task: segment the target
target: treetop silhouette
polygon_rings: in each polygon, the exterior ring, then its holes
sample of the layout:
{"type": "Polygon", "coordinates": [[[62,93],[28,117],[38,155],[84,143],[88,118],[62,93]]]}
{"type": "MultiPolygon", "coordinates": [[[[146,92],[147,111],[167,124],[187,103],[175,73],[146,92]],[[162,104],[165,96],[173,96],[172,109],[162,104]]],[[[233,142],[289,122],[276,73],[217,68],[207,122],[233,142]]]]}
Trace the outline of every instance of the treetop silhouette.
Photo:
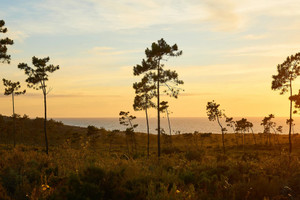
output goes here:
{"type": "Polygon", "coordinates": [[[155,104],[150,100],[156,95],[155,92],[156,86],[152,84],[153,85],[149,84],[149,80],[148,77],[143,77],[141,81],[139,82],[135,82],[133,85],[134,90],[135,88],[135,92],[136,96],[135,97],[133,106],[134,110],[138,111],[156,107],[155,106],[155,104]]]}
{"type": "Polygon", "coordinates": [[[119,116],[120,116],[119,119],[120,124],[126,126],[131,126],[129,127],[133,129],[135,128],[139,125],[137,124],[133,124],[132,121],[137,118],[135,117],[137,116],[129,115],[130,112],[120,111],[119,116]]]}
{"type": "Polygon", "coordinates": [[[27,85],[30,89],[31,88],[38,90],[42,90],[44,94],[48,94],[47,93],[46,87],[47,89],[46,81],[48,81],[48,73],[52,73],[57,70],[59,69],[59,65],[55,66],[51,64],[47,66],[47,62],[49,62],[50,58],[48,57],[40,59],[34,56],[32,59],[32,63],[34,66],[33,68],[24,63],[19,63],[18,68],[25,71],[25,74],[29,77],[26,79],[27,85]]]}
{"type": "Polygon", "coordinates": [[[271,90],[280,90],[281,95],[289,91],[290,91],[290,98],[289,96],[290,104],[290,108],[289,139],[289,152],[291,155],[292,149],[291,133],[292,125],[292,112],[293,114],[292,107],[292,102],[297,99],[297,95],[296,97],[294,96],[293,98],[292,87],[292,81],[294,81],[300,74],[300,52],[286,58],[286,59],[282,64],[278,64],[277,67],[277,75],[273,75],[272,77],[273,79],[271,88],[273,89],[271,90]]]}
{"type": "MultiPolygon", "coordinates": [[[[7,54],[7,45],[13,45],[13,40],[10,39],[6,37],[7,38],[1,39],[0,40],[0,62],[5,63],[6,61],[9,65],[11,58],[11,56],[7,54]]],[[[0,20],[0,33],[5,33],[9,30],[8,29],[4,27],[5,23],[5,21],[4,20],[0,20]]]]}
{"type": "Polygon", "coordinates": [[[17,92],[21,87],[19,80],[18,82],[13,82],[10,80],[8,80],[4,78],[1,80],[3,80],[3,84],[6,88],[5,89],[4,95],[12,95],[10,94],[18,95],[25,94],[26,92],[26,90],[21,91],[17,92]]]}
{"type": "Polygon", "coordinates": [[[278,64],[277,67],[277,75],[273,75],[272,78],[273,78],[272,85],[272,90],[280,90],[280,94],[283,94],[287,92],[292,90],[291,83],[294,80],[300,75],[300,53],[297,53],[297,54],[287,57],[285,61],[281,64],[278,64]]]}

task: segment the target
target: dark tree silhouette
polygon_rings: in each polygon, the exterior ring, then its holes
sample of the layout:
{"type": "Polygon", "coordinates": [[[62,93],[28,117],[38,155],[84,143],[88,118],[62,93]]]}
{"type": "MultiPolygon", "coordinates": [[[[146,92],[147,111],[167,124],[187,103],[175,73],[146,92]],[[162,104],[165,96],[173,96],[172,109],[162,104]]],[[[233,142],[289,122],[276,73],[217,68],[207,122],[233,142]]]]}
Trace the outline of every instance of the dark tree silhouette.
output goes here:
{"type": "Polygon", "coordinates": [[[233,119],[232,117],[228,117],[224,115],[224,116],[226,119],[225,121],[227,126],[232,128],[233,129],[233,133],[235,134],[236,145],[238,146],[239,142],[238,144],[238,134],[237,136],[238,132],[236,130],[236,123],[233,119]]]}
{"type": "Polygon", "coordinates": [[[228,124],[226,124],[227,126],[232,128],[233,129],[233,133],[235,133],[235,128],[236,124],[235,120],[234,122],[232,117],[223,116],[227,119],[224,121],[228,124]]]}
{"type": "MultiPolygon", "coordinates": [[[[293,111],[294,114],[298,113],[299,115],[300,107],[300,91],[299,89],[298,94],[290,96],[289,99],[294,102],[294,106],[296,110],[293,111]]],[[[295,120],[291,119],[288,119],[287,122],[287,124],[290,124],[291,121],[291,125],[293,130],[293,135],[294,133],[294,129],[295,123],[292,122],[295,120]]]]}
{"type": "Polygon", "coordinates": [[[272,114],[269,114],[269,116],[265,117],[264,118],[262,121],[261,125],[264,127],[264,134],[268,135],[267,136],[267,140],[269,145],[271,142],[271,129],[273,130],[276,135],[276,129],[275,131],[276,123],[271,120],[276,117],[272,114]]]}
{"type": "Polygon", "coordinates": [[[168,142],[171,146],[172,144],[172,132],[170,120],[169,114],[170,116],[170,111],[168,110],[169,106],[167,101],[163,101],[161,102],[160,103],[160,112],[165,113],[166,113],[167,118],[168,122],[169,132],[169,137],[165,137],[168,138],[169,138],[169,142],[168,142]]]}
{"type": "Polygon", "coordinates": [[[49,65],[46,64],[49,62],[50,58],[48,57],[40,59],[34,56],[32,59],[32,63],[34,66],[33,68],[24,63],[19,63],[18,68],[25,71],[25,74],[29,77],[26,79],[27,85],[30,89],[31,88],[38,90],[42,90],[44,98],[44,130],[45,138],[46,154],[48,154],[48,148],[47,129],[47,100],[46,102],[47,95],[50,91],[51,90],[47,90],[47,86],[46,82],[48,81],[48,73],[52,73],[60,68],[57,66],[51,64],[49,65]]]}
{"type": "Polygon", "coordinates": [[[14,102],[14,96],[19,96],[17,95],[25,94],[26,92],[26,90],[20,91],[18,93],[18,91],[21,87],[20,82],[12,82],[11,80],[7,80],[3,78],[3,85],[5,86],[5,90],[4,95],[12,95],[12,99],[13,117],[13,136],[14,148],[16,144],[16,118],[14,102]]]}
{"type": "Polygon", "coordinates": [[[169,115],[170,114],[169,109],[168,111],[169,106],[167,101],[164,101],[160,102],[160,112],[165,113],[166,113],[167,118],[168,122],[169,130],[169,134],[171,137],[172,133],[171,126],[169,115]]]}
{"type": "MultiPolygon", "coordinates": [[[[13,40],[10,39],[6,37],[7,38],[1,39],[0,40],[0,62],[5,63],[5,62],[10,63],[11,57],[11,56],[7,54],[7,45],[13,45],[13,40]]],[[[0,33],[5,33],[7,32],[7,28],[4,27],[5,23],[5,21],[4,20],[0,20],[0,33]]]]}
{"type": "Polygon", "coordinates": [[[253,129],[253,123],[248,121],[247,120],[247,125],[249,128],[251,130],[254,142],[255,146],[256,144],[256,139],[253,129]]]}
{"type": "Polygon", "coordinates": [[[287,58],[282,64],[278,64],[277,66],[277,70],[278,74],[271,77],[273,78],[272,85],[272,90],[280,90],[281,95],[289,91],[290,91],[290,115],[289,132],[289,152],[291,155],[292,149],[291,133],[292,125],[292,112],[293,114],[292,108],[292,104],[293,100],[291,98],[293,96],[292,89],[292,81],[294,81],[300,74],[300,53],[296,54],[288,57],[287,58]]]}
{"type": "Polygon", "coordinates": [[[243,119],[236,121],[236,132],[241,131],[243,135],[243,152],[244,150],[245,138],[245,134],[246,130],[248,132],[251,130],[253,137],[254,142],[256,145],[256,141],[254,133],[252,128],[253,126],[254,125],[245,118],[241,118],[243,119]]]}
{"type": "Polygon", "coordinates": [[[220,104],[216,104],[213,99],[213,101],[212,102],[208,102],[206,107],[208,119],[211,121],[217,121],[221,129],[222,135],[223,151],[224,155],[225,153],[225,148],[224,133],[226,130],[226,128],[223,128],[222,124],[220,122],[220,118],[224,117],[224,113],[223,115],[224,110],[222,110],[218,107],[220,107],[220,104]]]}
{"type": "Polygon", "coordinates": [[[240,131],[242,133],[243,137],[242,143],[243,145],[243,149],[244,151],[245,136],[245,132],[249,130],[249,127],[247,125],[247,120],[244,118],[240,119],[242,120],[237,120],[236,123],[236,131],[238,132],[240,131]]]}
{"type": "Polygon", "coordinates": [[[134,149],[135,147],[135,153],[137,150],[137,142],[135,138],[134,129],[135,128],[139,125],[137,124],[133,124],[133,120],[136,119],[136,116],[130,115],[130,112],[120,111],[119,116],[119,123],[127,127],[129,126],[129,128],[126,128],[125,132],[126,136],[126,141],[128,153],[130,153],[128,139],[129,136],[131,140],[132,152],[134,151],[133,147],[134,149]]]}
{"type": "MultiPolygon", "coordinates": [[[[175,43],[172,47],[166,43],[164,39],[160,39],[157,43],[152,43],[151,49],[147,48],[145,51],[146,57],[146,61],[144,58],[141,63],[143,64],[134,66],[133,70],[135,76],[145,73],[145,75],[152,83],[156,85],[156,90],[157,104],[160,105],[160,90],[161,86],[166,86],[164,87],[168,88],[163,91],[172,97],[177,98],[180,90],[177,85],[183,84],[183,81],[178,79],[178,75],[176,71],[166,70],[164,68],[164,64],[162,64],[163,61],[167,61],[169,57],[176,57],[182,55],[182,51],[179,51],[177,46],[175,43]]],[[[158,135],[158,157],[160,157],[160,114],[159,107],[157,106],[157,117],[158,123],[157,127],[158,135]]]]}
{"type": "Polygon", "coordinates": [[[141,80],[142,81],[137,83],[137,82],[133,84],[133,89],[134,87],[136,95],[135,97],[133,107],[135,111],[145,110],[146,119],[147,131],[148,138],[147,139],[147,155],[149,159],[149,154],[150,136],[149,125],[148,114],[148,110],[149,108],[153,108],[156,106],[155,105],[151,100],[155,95],[154,91],[155,89],[155,85],[150,85],[147,77],[145,77],[141,80]]]}

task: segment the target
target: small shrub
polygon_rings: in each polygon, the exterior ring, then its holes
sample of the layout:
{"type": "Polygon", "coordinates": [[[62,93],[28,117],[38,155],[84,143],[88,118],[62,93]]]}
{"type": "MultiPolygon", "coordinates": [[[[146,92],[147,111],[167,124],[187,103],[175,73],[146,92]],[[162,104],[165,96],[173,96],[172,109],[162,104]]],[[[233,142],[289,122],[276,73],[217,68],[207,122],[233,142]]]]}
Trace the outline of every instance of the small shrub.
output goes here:
{"type": "Polygon", "coordinates": [[[185,154],[185,158],[190,161],[194,160],[199,161],[201,162],[203,158],[204,152],[202,151],[187,151],[185,154]]]}
{"type": "Polygon", "coordinates": [[[89,125],[87,128],[87,136],[90,136],[95,134],[100,130],[98,128],[92,125],[89,125]]]}
{"type": "Polygon", "coordinates": [[[19,180],[20,180],[18,173],[13,169],[11,168],[7,168],[3,170],[0,176],[1,178],[2,185],[10,195],[16,194],[15,193],[19,184],[19,180]]]}

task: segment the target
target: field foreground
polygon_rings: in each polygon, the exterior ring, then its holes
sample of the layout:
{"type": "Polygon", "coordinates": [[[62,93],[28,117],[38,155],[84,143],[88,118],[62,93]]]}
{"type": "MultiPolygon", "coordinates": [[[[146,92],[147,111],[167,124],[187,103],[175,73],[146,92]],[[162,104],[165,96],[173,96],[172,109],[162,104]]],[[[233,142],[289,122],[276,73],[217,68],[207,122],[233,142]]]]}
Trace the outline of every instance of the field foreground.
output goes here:
{"type": "Polygon", "coordinates": [[[290,157],[287,151],[288,147],[288,140],[287,135],[264,135],[260,134],[246,135],[242,146],[242,134],[225,134],[226,154],[222,150],[221,135],[215,134],[203,134],[197,133],[176,135],[171,137],[167,135],[162,135],[162,155],[159,160],[157,156],[156,135],[150,135],[150,157],[147,159],[147,134],[137,133],[133,136],[117,131],[107,131],[103,129],[90,129],[66,126],[53,121],[49,135],[51,145],[49,156],[43,151],[42,134],[37,130],[17,135],[17,146],[13,148],[10,137],[1,137],[0,156],[0,199],[68,199],[73,200],[92,199],[147,199],[151,200],[180,199],[252,199],[258,200],[271,199],[275,200],[294,199],[300,199],[300,135],[293,135],[293,152],[290,157]]]}

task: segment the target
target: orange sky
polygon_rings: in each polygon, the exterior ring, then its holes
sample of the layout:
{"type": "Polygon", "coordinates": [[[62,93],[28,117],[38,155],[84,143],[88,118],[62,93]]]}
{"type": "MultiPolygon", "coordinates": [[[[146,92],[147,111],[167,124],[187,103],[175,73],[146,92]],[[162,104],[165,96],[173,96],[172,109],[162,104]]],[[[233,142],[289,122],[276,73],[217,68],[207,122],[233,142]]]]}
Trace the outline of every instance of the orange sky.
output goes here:
{"type": "MultiPolygon", "coordinates": [[[[145,56],[144,50],[162,37],[171,45],[176,43],[183,52],[182,56],[172,59],[165,63],[166,68],[176,70],[185,83],[183,87],[185,91],[175,100],[163,95],[162,99],[169,101],[173,117],[206,117],[205,107],[208,101],[214,100],[222,106],[227,116],[266,116],[272,112],[276,116],[288,116],[289,112],[288,95],[281,96],[278,91],[271,91],[272,74],[276,74],[276,65],[283,62],[287,56],[298,53],[300,44],[300,6],[297,0],[281,1],[277,0],[269,1],[248,0],[242,1],[227,0],[221,2],[216,0],[199,2],[179,1],[161,3],[157,0],[133,1],[128,0],[111,2],[107,0],[99,1],[86,0],[70,1],[47,0],[42,3],[36,0],[23,2],[25,1],[6,1],[0,12],[0,19],[4,19],[9,30],[7,35],[16,42],[8,51],[12,56],[11,65],[1,64],[1,77],[21,82],[24,88],[25,74],[17,68],[18,63],[23,62],[31,64],[31,56],[43,57],[50,56],[50,63],[60,65],[61,69],[50,75],[49,87],[53,88],[48,97],[48,117],[117,117],[120,110],[133,112],[132,107],[134,95],[132,84],[140,78],[133,76],[133,66],[140,63],[145,56]]],[[[41,91],[27,90],[28,94],[16,98],[16,112],[22,115],[26,112],[30,117],[43,116],[43,99],[41,91]]],[[[0,94],[0,104],[1,114],[10,115],[12,111],[11,98],[0,94]]],[[[299,80],[293,84],[295,94],[300,88],[299,80]]],[[[150,111],[150,117],[156,117],[156,111],[150,111]]],[[[144,112],[134,112],[138,116],[144,116],[144,112]]],[[[0,33],[0,38],[6,37],[0,33]]]]}

